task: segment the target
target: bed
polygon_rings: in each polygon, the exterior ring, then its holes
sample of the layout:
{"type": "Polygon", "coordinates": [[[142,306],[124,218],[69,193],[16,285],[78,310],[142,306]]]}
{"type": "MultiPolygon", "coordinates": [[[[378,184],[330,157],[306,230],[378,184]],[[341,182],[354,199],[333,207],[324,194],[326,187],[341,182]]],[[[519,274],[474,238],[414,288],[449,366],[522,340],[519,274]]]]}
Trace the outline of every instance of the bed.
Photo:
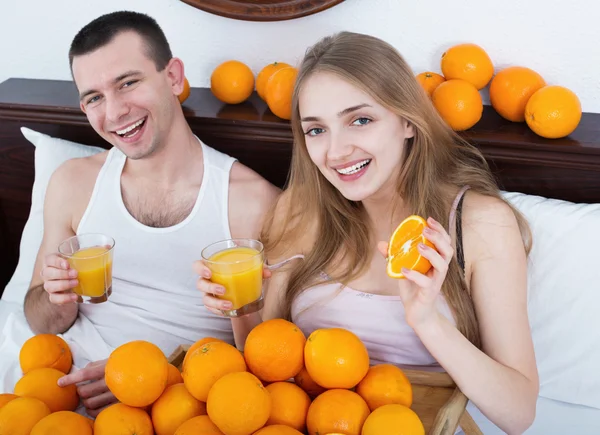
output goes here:
{"type": "MultiPolygon", "coordinates": [[[[505,193],[535,224],[534,236],[540,234],[540,241],[535,248],[547,253],[558,249],[556,240],[571,243],[575,237],[600,244],[600,238],[590,233],[600,222],[600,114],[585,113],[577,130],[567,138],[549,141],[536,136],[523,124],[514,124],[503,120],[490,107],[486,107],[481,122],[462,135],[481,149],[505,193]],[[546,243],[545,234],[550,231],[559,238],[546,243]]],[[[27,334],[27,326],[14,320],[20,315],[25,281],[30,270],[21,265],[25,256],[30,257],[38,248],[24,237],[24,227],[32,221],[36,168],[52,157],[52,146],[61,147],[59,138],[92,149],[109,147],[92,129],[78,106],[77,92],[72,82],[13,78],[0,84],[0,243],[2,247],[2,260],[0,264],[0,295],[7,284],[15,284],[16,275],[21,274],[20,297],[4,295],[0,301],[0,327],[4,328],[0,354],[19,346],[19,342],[7,343],[7,327],[18,328],[21,335],[27,334]],[[40,147],[33,147],[31,135],[46,139],[46,157],[39,155],[40,147]],[[22,126],[31,130],[29,140],[23,135],[22,126]]],[[[573,348],[572,337],[583,335],[583,331],[600,331],[600,324],[591,311],[595,301],[600,308],[600,273],[593,267],[585,267],[579,274],[587,287],[573,299],[562,300],[561,287],[570,286],[578,291],[580,286],[570,281],[563,285],[561,276],[551,275],[552,284],[542,282],[552,267],[551,254],[538,254],[530,286],[530,312],[542,385],[536,421],[529,433],[600,433],[600,375],[589,363],[583,368],[574,366],[582,357],[579,348],[597,345],[598,351],[590,350],[582,358],[595,360],[594,367],[600,366],[600,334],[588,334],[573,348]],[[570,306],[569,315],[578,317],[574,322],[560,314],[554,322],[556,329],[567,329],[564,337],[552,329],[544,326],[548,318],[556,319],[557,311],[548,310],[548,301],[570,306]],[[565,364],[574,365],[568,370],[564,371],[565,364]],[[573,359],[565,362],[565,353],[573,359]]],[[[214,98],[208,89],[193,88],[190,97],[184,104],[184,112],[193,131],[207,144],[238,159],[281,188],[285,185],[291,155],[292,137],[288,123],[275,117],[255,94],[247,102],[234,106],[224,105],[214,98]]],[[[470,411],[484,433],[501,433],[470,405],[470,411]]],[[[14,366],[0,365],[0,370],[11,370],[14,366]]]]}

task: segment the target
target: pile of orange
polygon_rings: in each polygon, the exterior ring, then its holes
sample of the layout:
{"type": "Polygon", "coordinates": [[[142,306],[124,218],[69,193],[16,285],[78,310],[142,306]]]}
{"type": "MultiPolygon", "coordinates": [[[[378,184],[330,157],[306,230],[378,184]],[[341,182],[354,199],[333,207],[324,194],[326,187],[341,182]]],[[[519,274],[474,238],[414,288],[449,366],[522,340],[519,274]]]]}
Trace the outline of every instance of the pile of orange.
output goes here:
{"type": "Polygon", "coordinates": [[[247,100],[252,94],[255,89],[259,97],[266,102],[271,112],[280,118],[287,120],[291,119],[291,111],[292,95],[297,73],[297,69],[286,63],[280,62],[272,63],[262,68],[255,78],[251,69],[245,63],[235,60],[231,60],[218,65],[211,74],[211,90],[217,99],[228,104],[238,104],[247,100]]]}
{"type": "Polygon", "coordinates": [[[282,319],[274,319],[261,323],[249,333],[243,353],[231,345],[215,338],[204,337],[189,348],[179,369],[172,365],[158,347],[146,341],[129,342],[115,349],[108,359],[105,371],[106,383],[119,402],[104,409],[93,422],[73,411],[79,402],[75,389],[56,387],[56,379],[71,368],[70,352],[65,342],[57,336],[41,335],[34,337],[22,348],[21,363],[27,370],[13,394],[0,395],[0,434],[63,435],[71,434],[106,435],[118,433],[142,435],[294,435],[305,434],[384,435],[392,425],[407,434],[424,434],[423,424],[412,410],[412,386],[402,370],[390,364],[370,365],[367,349],[358,337],[348,330],[337,328],[316,330],[307,338],[295,324],[282,319]]]}
{"type": "Polygon", "coordinates": [[[443,53],[441,60],[441,74],[429,71],[416,75],[417,80],[432,101],[439,114],[454,131],[462,131],[471,128],[481,119],[483,111],[483,102],[479,91],[489,86],[490,103],[497,113],[507,120],[514,122],[526,122],[530,129],[540,136],[547,138],[559,138],[567,136],[576,129],[581,119],[582,111],[578,97],[569,89],[559,86],[548,86],[542,76],[530,68],[519,66],[511,66],[501,70],[494,77],[494,68],[491,58],[483,48],[475,44],[467,43],[451,47],[443,53]]]}

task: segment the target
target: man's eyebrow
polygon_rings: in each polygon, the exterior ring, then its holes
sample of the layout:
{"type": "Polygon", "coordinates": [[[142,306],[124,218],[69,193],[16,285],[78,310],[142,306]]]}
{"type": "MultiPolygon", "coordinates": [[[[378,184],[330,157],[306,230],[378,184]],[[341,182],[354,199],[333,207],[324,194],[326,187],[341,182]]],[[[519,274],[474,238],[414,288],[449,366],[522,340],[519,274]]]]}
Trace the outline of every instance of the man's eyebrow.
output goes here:
{"type": "MultiPolygon", "coordinates": [[[[341,117],[358,110],[365,107],[373,107],[368,104],[365,103],[347,108],[341,111],[336,115],[339,117],[341,117]]],[[[309,122],[318,121],[321,119],[318,117],[313,116],[309,116],[301,119],[301,122],[309,122]]]]}
{"type": "MultiPolygon", "coordinates": [[[[141,74],[141,71],[134,70],[130,70],[123,73],[116,77],[113,81],[114,84],[118,83],[123,80],[130,77],[141,74]]],[[[80,94],[80,101],[84,100],[86,97],[90,95],[99,92],[93,89],[90,89],[85,91],[80,94]]]]}

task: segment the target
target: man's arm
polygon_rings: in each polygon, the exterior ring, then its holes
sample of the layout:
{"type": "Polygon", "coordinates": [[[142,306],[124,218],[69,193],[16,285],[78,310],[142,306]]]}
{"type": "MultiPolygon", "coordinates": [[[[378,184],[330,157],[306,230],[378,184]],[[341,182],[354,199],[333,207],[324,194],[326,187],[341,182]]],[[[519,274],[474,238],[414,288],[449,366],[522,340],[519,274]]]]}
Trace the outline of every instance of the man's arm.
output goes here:
{"type": "Polygon", "coordinates": [[[62,333],[69,329],[76,319],[78,314],[78,308],[74,294],[69,291],[77,285],[76,276],[76,271],[70,269],[67,261],[56,254],[59,244],[66,239],[75,235],[72,223],[72,197],[68,192],[74,189],[74,168],[75,162],[65,162],[51,177],[46,194],[44,208],[44,233],[41,245],[36,259],[30,288],[26,295],[24,303],[24,310],[26,318],[32,330],[36,333],[62,333]]]}

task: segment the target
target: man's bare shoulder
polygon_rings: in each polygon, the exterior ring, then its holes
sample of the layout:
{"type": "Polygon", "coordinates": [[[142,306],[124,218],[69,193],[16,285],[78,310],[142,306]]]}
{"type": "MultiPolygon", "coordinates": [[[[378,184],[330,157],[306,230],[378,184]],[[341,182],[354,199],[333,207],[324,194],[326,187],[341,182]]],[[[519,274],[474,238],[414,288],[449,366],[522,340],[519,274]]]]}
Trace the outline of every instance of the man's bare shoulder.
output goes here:
{"type": "Polygon", "coordinates": [[[282,190],[272,184],[252,169],[236,161],[232,167],[230,175],[230,190],[231,194],[240,195],[248,195],[255,199],[261,198],[272,205],[282,190]]]}
{"type": "Polygon", "coordinates": [[[230,174],[229,197],[229,216],[231,233],[235,237],[257,237],[260,232],[262,225],[267,214],[276,201],[281,191],[280,189],[275,186],[251,169],[235,161],[232,167],[230,174]]]}
{"type": "Polygon", "coordinates": [[[56,169],[51,178],[51,183],[60,188],[68,186],[72,186],[74,182],[81,183],[95,182],[99,172],[107,158],[108,150],[91,156],[70,159],[65,161],[56,169]]]}

